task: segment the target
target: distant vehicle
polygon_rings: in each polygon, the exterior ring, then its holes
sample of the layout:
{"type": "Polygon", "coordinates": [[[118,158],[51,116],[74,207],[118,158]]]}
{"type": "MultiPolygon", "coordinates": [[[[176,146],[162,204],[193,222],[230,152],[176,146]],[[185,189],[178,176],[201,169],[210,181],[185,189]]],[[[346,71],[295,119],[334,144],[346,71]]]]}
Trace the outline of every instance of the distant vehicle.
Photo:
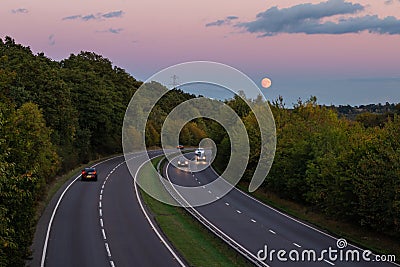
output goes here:
{"type": "Polygon", "coordinates": [[[184,149],[184,146],[183,145],[179,145],[175,148],[180,149],[184,149]]]}
{"type": "Polygon", "coordinates": [[[195,150],[195,155],[198,156],[204,153],[204,148],[200,148],[200,147],[195,150]]]}
{"type": "Polygon", "coordinates": [[[189,163],[187,158],[184,157],[180,157],[178,160],[178,167],[187,167],[189,163]]]}
{"type": "Polygon", "coordinates": [[[199,148],[195,150],[196,160],[199,161],[206,161],[206,158],[204,148],[200,148],[199,146],[199,148]]]}
{"type": "Polygon", "coordinates": [[[81,175],[81,179],[82,181],[86,180],[97,181],[98,179],[97,172],[95,168],[85,168],[84,170],[83,168],[81,175]]]}

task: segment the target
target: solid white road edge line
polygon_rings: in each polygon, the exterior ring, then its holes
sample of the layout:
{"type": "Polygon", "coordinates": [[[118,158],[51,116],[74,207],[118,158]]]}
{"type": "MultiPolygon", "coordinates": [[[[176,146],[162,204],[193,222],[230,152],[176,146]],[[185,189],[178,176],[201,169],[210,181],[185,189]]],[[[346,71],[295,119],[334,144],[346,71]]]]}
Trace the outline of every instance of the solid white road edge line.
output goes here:
{"type": "MultiPolygon", "coordinates": [[[[305,223],[301,221],[270,206],[265,203],[264,203],[247,193],[243,191],[236,187],[232,187],[234,188],[231,190],[236,190],[242,194],[255,201],[273,211],[287,218],[304,226],[308,228],[318,232],[337,241],[340,238],[337,238],[325,232],[305,223]]],[[[351,246],[361,251],[365,250],[353,244],[349,244],[349,246],[351,246]]],[[[395,262],[387,262],[396,266],[400,266],[400,264],[399,264],[395,262]]],[[[219,176],[213,168],[211,168],[211,169],[215,174],[219,176]]],[[[372,253],[372,255],[376,256],[376,254],[372,253]]],[[[224,179],[221,180],[225,181],[227,183],[224,179]]]]}
{"type": "MultiPolygon", "coordinates": [[[[228,235],[219,228],[213,224],[208,220],[198,211],[192,206],[190,204],[175,188],[176,187],[172,186],[175,192],[179,195],[182,200],[186,202],[187,206],[183,205],[185,209],[189,212],[201,223],[214,232],[217,236],[219,235],[221,236],[218,237],[222,239],[221,234],[222,235],[231,242],[235,244],[238,248],[239,247],[248,254],[248,255],[243,254],[245,253],[240,253],[252,261],[257,258],[257,265],[261,265],[263,266],[270,267],[269,265],[262,261],[258,260],[257,256],[252,253],[249,251],[235,240],[228,235]],[[197,214],[203,221],[202,221],[187,209],[187,207],[188,207],[192,208],[193,212],[197,214]],[[204,223],[204,221],[208,223],[210,225],[214,227],[214,229],[212,229],[204,223]],[[250,259],[249,255],[251,255],[254,259],[250,259]],[[218,235],[215,230],[219,231],[218,235]]],[[[167,169],[166,173],[166,177],[170,184],[173,185],[173,184],[169,177],[168,173],[168,169],[170,165],[169,161],[166,168],[167,169]]],[[[232,248],[233,248],[237,250],[238,251],[239,250],[230,244],[232,248]]],[[[175,197],[171,195],[173,198],[179,202],[175,197]]]]}
{"type": "MultiPolygon", "coordinates": [[[[42,254],[41,262],[40,267],[44,267],[47,250],[49,238],[53,221],[59,206],[65,194],[69,189],[81,176],[81,174],[76,177],[76,178],[72,180],[64,190],[60,196],[54,208],[48,224],[46,235],[43,247],[42,254]]],[[[92,166],[94,167],[105,162],[112,160],[119,157],[123,157],[125,155],[120,155],[105,160],[94,165],[92,166]]]]}
{"type": "Polygon", "coordinates": [[[182,267],[187,267],[184,263],[180,258],[170,246],[157,229],[154,225],[149,216],[145,210],[140,197],[139,192],[137,188],[137,184],[136,182],[139,171],[144,165],[152,159],[157,157],[160,156],[159,154],[158,156],[154,156],[151,158],[142,163],[138,168],[133,178],[134,180],[134,187],[136,195],[136,197],[139,203],[140,207],[151,227],[156,234],[160,239],[165,246],[170,252],[182,267]]]}

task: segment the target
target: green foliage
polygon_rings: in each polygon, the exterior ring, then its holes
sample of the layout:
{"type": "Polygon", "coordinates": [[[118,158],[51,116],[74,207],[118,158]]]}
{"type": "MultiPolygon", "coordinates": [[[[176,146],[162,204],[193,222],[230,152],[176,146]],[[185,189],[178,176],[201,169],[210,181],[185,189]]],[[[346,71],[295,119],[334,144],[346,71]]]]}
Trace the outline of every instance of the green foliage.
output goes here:
{"type": "Polygon", "coordinates": [[[86,161],[91,159],[99,154],[107,154],[121,152],[121,128],[126,108],[130,99],[137,88],[140,84],[122,69],[113,66],[109,60],[99,55],[89,52],[82,52],[77,55],[71,55],[68,59],[64,60],[60,63],[61,67],[60,74],[63,80],[70,89],[70,98],[78,115],[78,123],[75,142],[75,147],[79,152],[80,160],[86,161]],[[85,140],[82,148],[82,143],[81,139],[85,140]]]}
{"type": "MultiPolygon", "coordinates": [[[[333,218],[353,223],[366,228],[398,237],[400,236],[400,117],[394,113],[381,115],[366,113],[358,116],[356,122],[339,116],[334,109],[318,105],[316,98],[312,97],[307,102],[299,101],[292,110],[286,108],[281,97],[271,105],[275,120],[277,135],[277,146],[274,163],[263,185],[263,190],[272,191],[280,196],[306,205],[333,218]]],[[[241,117],[247,129],[251,150],[248,165],[243,179],[249,182],[259,160],[260,132],[253,113],[245,108],[245,102],[238,97],[227,102],[241,117]]],[[[228,136],[215,124],[209,124],[209,135],[217,140],[218,154],[214,163],[220,171],[226,166],[230,153],[228,136]]]]}
{"type": "Polygon", "coordinates": [[[35,204],[43,192],[47,180],[55,174],[58,166],[58,159],[55,146],[51,143],[50,138],[51,131],[46,125],[42,114],[37,105],[30,103],[26,103],[16,110],[14,108],[0,103],[0,136],[2,136],[0,143],[0,219],[0,263],[5,266],[20,266],[24,264],[24,260],[29,254],[28,248],[32,237],[34,223],[32,219],[35,213],[35,204]]]}
{"type": "Polygon", "coordinates": [[[99,156],[121,151],[121,129],[126,107],[131,97],[140,83],[120,68],[112,66],[110,61],[95,53],[83,52],[77,55],[72,55],[67,59],[57,62],[45,57],[43,52],[35,56],[29,48],[16,43],[12,38],[6,37],[3,42],[0,38],[0,139],[0,266],[22,266],[27,255],[33,232],[33,218],[36,203],[42,196],[47,183],[51,182],[56,173],[65,171],[75,166],[80,162],[88,161],[99,156]]]}
{"type": "MultiPolygon", "coordinates": [[[[43,54],[33,55],[29,47],[24,47],[7,36],[4,41],[0,39],[0,266],[22,266],[28,254],[33,231],[33,217],[36,203],[57,172],[61,172],[100,156],[121,151],[121,129],[126,108],[132,96],[141,84],[122,69],[113,66],[110,60],[91,52],[82,52],[59,62],[46,58],[43,54]]],[[[277,137],[277,148],[273,166],[263,185],[263,189],[273,191],[282,197],[303,203],[332,217],[351,222],[358,225],[400,237],[400,116],[400,104],[360,107],[356,109],[349,107],[329,108],[318,105],[315,96],[305,102],[299,101],[293,109],[286,109],[282,97],[270,105],[275,118],[277,137]],[[355,116],[361,108],[371,112],[358,115],[354,122],[338,115],[335,110],[343,110],[355,116]]],[[[212,119],[198,118],[184,124],[178,141],[185,146],[197,146],[202,138],[209,137],[216,143],[218,150],[214,165],[222,171],[230,159],[231,147],[229,137],[221,125],[212,119]]],[[[181,103],[196,97],[176,89],[168,91],[151,111],[144,133],[139,132],[133,127],[126,130],[136,137],[145,136],[147,146],[160,146],[161,128],[168,114],[181,103]]],[[[243,178],[249,182],[260,158],[260,127],[252,111],[240,97],[236,97],[225,102],[241,117],[248,133],[250,148],[249,162],[243,178]]],[[[161,84],[152,83],[153,90],[165,90],[161,84]]],[[[260,99],[248,101],[256,110],[260,99]]],[[[152,95],[155,91],[147,90],[147,94],[152,95]]],[[[187,111],[195,115],[198,110],[187,111]]]]}
{"type": "Polygon", "coordinates": [[[367,112],[368,113],[363,113],[356,116],[356,121],[360,122],[361,123],[366,127],[384,127],[386,122],[388,122],[388,119],[392,118],[393,119],[394,114],[392,113],[379,114],[375,114],[367,112]]]}
{"type": "Polygon", "coordinates": [[[365,128],[365,123],[349,121],[345,118],[339,118],[333,110],[315,104],[317,99],[313,98],[304,103],[300,102],[291,110],[285,109],[280,101],[275,102],[273,109],[276,121],[278,141],[274,164],[268,176],[264,189],[273,191],[285,198],[298,201],[308,205],[322,212],[331,217],[355,223],[359,225],[395,236],[399,236],[400,160],[400,148],[399,143],[400,125],[398,116],[394,115],[394,120],[390,119],[377,127],[371,127],[365,128]]]}

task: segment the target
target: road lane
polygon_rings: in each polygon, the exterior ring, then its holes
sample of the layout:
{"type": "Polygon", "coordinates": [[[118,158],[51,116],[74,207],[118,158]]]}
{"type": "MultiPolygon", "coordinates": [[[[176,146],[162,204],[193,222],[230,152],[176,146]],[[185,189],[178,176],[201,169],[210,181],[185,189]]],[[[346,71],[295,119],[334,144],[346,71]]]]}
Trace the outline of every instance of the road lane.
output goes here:
{"type": "MultiPolygon", "coordinates": [[[[164,266],[182,266],[180,264],[162,242],[150,225],[143,213],[137,200],[133,180],[125,163],[124,157],[120,156],[101,163],[96,166],[98,177],[98,182],[80,181],[72,182],[75,178],[71,179],[68,183],[72,183],[64,195],[56,211],[51,227],[45,255],[45,266],[164,266]]],[[[48,224],[56,202],[62,193],[57,193],[52,203],[46,210],[38,228],[43,229],[36,234],[33,248],[35,249],[34,258],[31,262],[30,266],[39,266],[38,256],[40,248],[44,242],[44,226],[48,224]]],[[[133,155],[132,161],[139,167],[147,158],[144,153],[133,155]]],[[[155,155],[162,153],[158,151],[148,153],[155,155]]],[[[65,190],[65,185],[60,191],[65,190]]]]}
{"type": "MultiPolygon", "coordinates": [[[[214,194],[217,201],[207,205],[195,208],[198,212],[219,229],[255,255],[267,245],[269,250],[273,249],[277,251],[283,249],[288,252],[295,250],[299,252],[308,249],[314,250],[318,253],[325,249],[337,249],[337,239],[317,229],[297,220],[291,218],[259,202],[237,189],[234,189],[222,198],[217,199],[219,188],[208,188],[207,184],[215,180],[217,176],[215,172],[209,168],[199,172],[190,173],[190,168],[183,170],[176,169],[172,164],[168,163],[166,173],[173,183],[186,186],[199,186],[204,189],[204,194],[214,194]]],[[[364,261],[360,262],[331,260],[325,255],[324,260],[317,262],[303,262],[297,263],[289,261],[285,262],[278,261],[275,253],[275,259],[271,262],[270,260],[264,261],[271,266],[304,266],[305,263],[308,266],[394,266],[394,264],[372,262],[368,263],[364,261]]],[[[350,245],[345,249],[358,249],[350,245]]],[[[193,155],[188,155],[189,159],[193,155]]],[[[191,166],[192,169],[196,167],[191,166]]]]}

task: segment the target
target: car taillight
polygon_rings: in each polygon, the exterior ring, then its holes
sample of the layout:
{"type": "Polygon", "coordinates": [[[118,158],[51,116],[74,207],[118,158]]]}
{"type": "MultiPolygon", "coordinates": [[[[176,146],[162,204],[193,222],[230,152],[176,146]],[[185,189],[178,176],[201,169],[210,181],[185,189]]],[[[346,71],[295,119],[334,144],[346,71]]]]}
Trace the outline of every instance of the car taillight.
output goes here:
{"type": "Polygon", "coordinates": [[[96,174],[96,171],[95,171],[93,172],[92,173],[92,174],[96,174]]]}

